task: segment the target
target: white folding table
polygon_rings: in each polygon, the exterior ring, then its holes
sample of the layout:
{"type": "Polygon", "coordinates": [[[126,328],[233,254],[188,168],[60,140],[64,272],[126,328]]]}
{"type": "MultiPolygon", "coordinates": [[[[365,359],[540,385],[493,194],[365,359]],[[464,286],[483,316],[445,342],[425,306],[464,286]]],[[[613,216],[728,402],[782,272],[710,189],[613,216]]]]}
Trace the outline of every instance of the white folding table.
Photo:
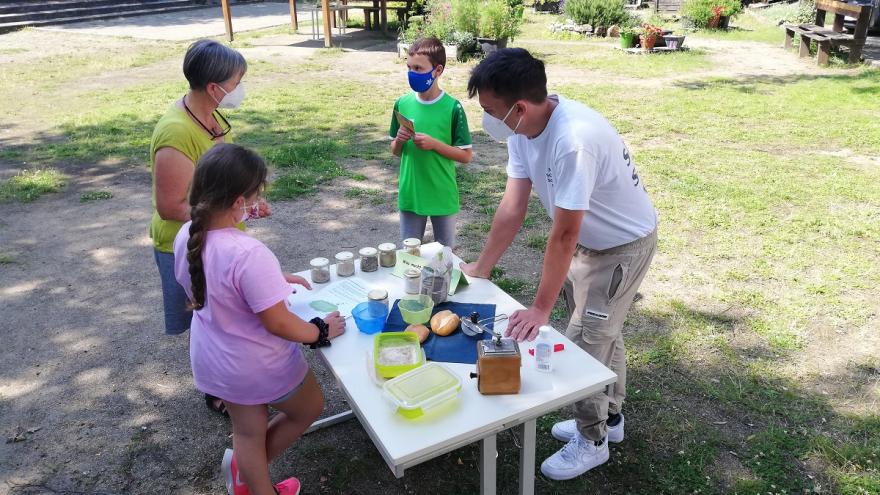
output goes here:
{"type": "MultiPolygon", "coordinates": [[[[527,353],[534,343],[524,342],[519,345],[523,363],[521,370],[522,388],[517,395],[484,396],[478,392],[476,380],[469,377],[476,367],[469,364],[443,363],[462,379],[462,390],[456,400],[423,418],[409,420],[398,414],[368,373],[367,357],[373,346],[373,336],[359,332],[352,318],[348,318],[345,334],[333,340],[332,346],[319,349],[319,354],[332,373],[356,416],[396,477],[402,477],[406,469],[477,441],[481,441],[481,494],[496,493],[496,434],[517,427],[521,441],[519,484],[521,494],[534,494],[536,427],[537,418],[597,393],[618,379],[615,374],[558,332],[552,332],[554,343],[564,343],[564,351],[553,353],[553,373],[541,373],[535,368],[534,357],[527,353]]],[[[489,280],[469,278],[470,284],[462,287],[449,300],[458,302],[496,304],[496,314],[510,314],[524,307],[489,280]]],[[[390,303],[404,296],[403,281],[393,275],[391,268],[379,268],[378,272],[362,273],[358,266],[356,276],[370,285],[387,289],[390,303]]],[[[344,413],[317,422],[309,431],[345,420],[352,413],[344,413]]],[[[439,250],[439,244],[433,243],[422,246],[422,257],[429,257],[439,250]]],[[[331,281],[339,280],[332,268],[331,281]]],[[[507,323],[500,323],[495,326],[502,331],[507,323]]],[[[308,279],[308,271],[298,273],[308,279]]],[[[321,285],[315,285],[312,290],[320,290],[321,285]]]]}

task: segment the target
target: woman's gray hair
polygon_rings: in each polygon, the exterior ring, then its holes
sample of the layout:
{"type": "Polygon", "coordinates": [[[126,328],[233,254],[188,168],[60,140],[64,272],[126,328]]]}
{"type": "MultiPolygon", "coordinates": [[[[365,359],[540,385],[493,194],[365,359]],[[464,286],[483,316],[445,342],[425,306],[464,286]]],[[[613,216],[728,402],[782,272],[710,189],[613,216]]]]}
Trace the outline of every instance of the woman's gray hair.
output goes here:
{"type": "Polygon", "coordinates": [[[204,90],[208,83],[222,83],[241,73],[245,73],[247,69],[247,64],[243,56],[237,51],[213,40],[202,39],[195,42],[187,49],[183,64],[183,72],[192,90],[204,90]]]}

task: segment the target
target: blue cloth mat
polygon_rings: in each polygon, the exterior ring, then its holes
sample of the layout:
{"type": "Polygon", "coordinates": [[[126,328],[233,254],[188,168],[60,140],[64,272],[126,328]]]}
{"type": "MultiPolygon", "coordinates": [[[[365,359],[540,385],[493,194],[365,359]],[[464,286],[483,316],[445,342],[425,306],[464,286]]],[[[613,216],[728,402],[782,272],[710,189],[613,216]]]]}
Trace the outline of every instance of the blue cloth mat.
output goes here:
{"type": "MultiPolygon", "coordinates": [[[[471,337],[463,333],[460,327],[454,332],[446,337],[437,336],[432,331],[422,345],[427,359],[431,361],[470,364],[476,364],[477,356],[476,341],[485,340],[492,338],[492,333],[484,333],[475,337],[471,337]]],[[[473,312],[479,313],[481,319],[495,317],[496,304],[473,304],[450,302],[445,302],[434,306],[432,315],[444,310],[449,310],[463,318],[467,318],[473,312]]],[[[398,307],[400,300],[396,300],[393,305],[385,326],[383,332],[390,332],[403,331],[408,325],[402,318],[400,311],[398,307]]],[[[491,330],[494,326],[493,322],[484,325],[491,330]]]]}

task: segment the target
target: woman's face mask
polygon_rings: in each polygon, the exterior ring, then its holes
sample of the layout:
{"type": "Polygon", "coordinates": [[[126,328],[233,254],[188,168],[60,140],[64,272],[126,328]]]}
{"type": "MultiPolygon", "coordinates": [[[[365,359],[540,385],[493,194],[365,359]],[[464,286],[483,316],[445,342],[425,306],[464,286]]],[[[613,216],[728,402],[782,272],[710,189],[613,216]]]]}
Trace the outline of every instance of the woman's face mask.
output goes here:
{"type": "Polygon", "coordinates": [[[484,111],[482,122],[482,126],[485,132],[495,140],[501,142],[506,141],[509,137],[513,136],[521,123],[523,117],[521,116],[516,125],[512,130],[505,122],[517,105],[513,104],[503,119],[499,119],[484,111]]]}
{"type": "Polygon", "coordinates": [[[225,95],[218,103],[219,108],[223,108],[234,109],[240,106],[245,97],[245,91],[243,83],[241,81],[231,92],[227,92],[221,85],[217,85],[225,95]]]}

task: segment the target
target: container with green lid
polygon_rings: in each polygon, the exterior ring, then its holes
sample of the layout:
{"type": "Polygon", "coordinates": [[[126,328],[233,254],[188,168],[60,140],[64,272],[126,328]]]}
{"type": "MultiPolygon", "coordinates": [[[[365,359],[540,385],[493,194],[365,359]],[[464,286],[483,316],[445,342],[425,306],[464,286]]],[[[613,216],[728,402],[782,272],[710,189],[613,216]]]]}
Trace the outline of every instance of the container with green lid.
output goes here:
{"type": "Polygon", "coordinates": [[[420,346],[418,335],[412,332],[384,332],[375,335],[374,340],[373,358],[377,376],[384,378],[391,378],[395,377],[420,366],[425,363],[425,356],[420,346]]]}
{"type": "Polygon", "coordinates": [[[461,379],[447,367],[438,363],[430,362],[390,380],[383,385],[385,397],[397,406],[397,412],[403,416],[410,419],[418,418],[433,408],[455,398],[461,389],[461,379]]]}

